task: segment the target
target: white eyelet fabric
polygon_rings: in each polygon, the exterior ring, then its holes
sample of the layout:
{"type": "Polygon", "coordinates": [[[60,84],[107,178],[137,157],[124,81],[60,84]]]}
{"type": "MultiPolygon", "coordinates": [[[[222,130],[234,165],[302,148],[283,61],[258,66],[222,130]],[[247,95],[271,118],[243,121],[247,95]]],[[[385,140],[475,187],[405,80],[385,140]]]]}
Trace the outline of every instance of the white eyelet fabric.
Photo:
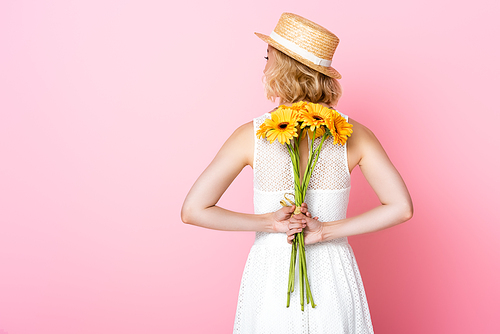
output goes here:
{"type": "MultiPolygon", "coordinates": [[[[233,334],[363,334],[374,333],[362,281],[353,252],[346,237],[306,246],[307,270],[313,297],[317,306],[313,309],[309,304],[301,311],[299,299],[299,289],[297,285],[290,301],[290,307],[286,308],[287,287],[291,248],[286,240],[286,234],[258,232],[248,257],[241,282],[233,334]]],[[[312,175],[306,197],[310,212],[322,221],[333,221],[345,218],[350,190],[350,174],[348,169],[346,145],[333,144],[331,136],[325,142],[312,175]]],[[[280,202],[286,193],[294,193],[292,164],[286,147],[276,141],[271,145],[266,139],[255,139],[254,166],[254,209],[256,214],[273,212],[281,208],[280,202]]],[[[270,118],[270,113],[253,120],[255,133],[266,118],[270,118]]],[[[321,140],[314,140],[314,146],[318,145],[321,140]]]]}

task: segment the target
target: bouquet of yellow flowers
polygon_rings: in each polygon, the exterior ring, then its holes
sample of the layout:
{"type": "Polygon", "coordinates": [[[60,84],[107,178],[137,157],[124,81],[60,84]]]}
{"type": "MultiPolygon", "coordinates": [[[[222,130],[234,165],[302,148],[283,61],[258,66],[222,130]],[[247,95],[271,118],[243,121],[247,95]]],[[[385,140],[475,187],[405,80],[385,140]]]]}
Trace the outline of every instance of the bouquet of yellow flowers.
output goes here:
{"type": "MultiPolygon", "coordinates": [[[[334,143],[344,145],[352,132],[352,125],[346,122],[344,117],[334,110],[315,103],[309,103],[301,101],[290,106],[280,105],[276,111],[271,113],[271,118],[266,120],[260,127],[256,134],[258,138],[266,138],[272,144],[276,139],[282,144],[286,145],[292,162],[294,173],[295,210],[294,214],[299,214],[301,205],[304,201],[306,193],[312,173],[317,161],[323,144],[330,135],[333,139],[334,143]],[[299,148],[300,142],[306,138],[306,133],[311,139],[311,144],[309,150],[308,159],[304,174],[301,179],[300,170],[300,161],[299,148]],[[316,149],[312,148],[314,140],[321,137],[320,142],[316,149]]],[[[304,308],[304,293],[307,303],[311,302],[311,307],[315,307],[307,275],[306,261],[303,232],[299,232],[293,240],[292,245],[287,296],[287,308],[290,303],[290,293],[294,291],[295,281],[295,266],[298,251],[298,260],[300,287],[300,300],[302,312],[304,308]]]]}

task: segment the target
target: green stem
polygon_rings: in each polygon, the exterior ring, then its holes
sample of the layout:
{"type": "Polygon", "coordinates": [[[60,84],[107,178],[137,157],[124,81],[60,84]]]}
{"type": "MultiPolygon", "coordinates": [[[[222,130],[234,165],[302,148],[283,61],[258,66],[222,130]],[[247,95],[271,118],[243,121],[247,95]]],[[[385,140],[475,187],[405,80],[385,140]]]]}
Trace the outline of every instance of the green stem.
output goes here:
{"type": "Polygon", "coordinates": [[[312,162],[313,159],[314,161],[312,167],[308,172],[306,175],[306,179],[307,178],[304,183],[306,190],[308,185],[313,171],[315,167],[319,157],[319,154],[322,148],[322,146],[327,136],[326,132],[325,135],[323,135],[322,139],[317,149],[315,151],[314,149],[313,158],[308,162],[312,162]]]}
{"type": "MultiPolygon", "coordinates": [[[[299,148],[302,132],[306,130],[298,130],[299,136],[291,144],[287,144],[287,148],[289,152],[292,162],[294,174],[295,205],[298,207],[304,202],[306,193],[312,173],[317,163],[322,146],[328,135],[326,132],[323,136],[320,143],[316,149],[314,149],[314,137],[311,141],[306,168],[303,178],[300,177],[300,157],[299,148]]],[[[317,306],[314,302],[307,274],[307,270],[304,237],[303,231],[295,235],[297,236],[293,239],[292,246],[287,297],[287,307],[289,307],[290,299],[290,294],[294,292],[296,264],[298,260],[298,265],[300,285],[300,298],[301,310],[304,311],[304,293],[306,296],[307,305],[310,301],[313,308],[317,306]]],[[[313,135],[315,137],[316,129],[313,135]]]]}
{"type": "Polygon", "coordinates": [[[298,153],[295,152],[294,146],[290,144],[286,144],[292,161],[292,164],[294,172],[294,178],[295,192],[296,194],[301,193],[300,182],[300,178],[299,173],[300,175],[298,153]]]}
{"type": "Polygon", "coordinates": [[[305,253],[304,238],[303,233],[300,237],[299,241],[301,246],[302,251],[300,255],[300,264],[304,275],[304,279],[306,288],[306,299],[308,305],[309,303],[309,294],[307,288],[308,284],[307,271],[305,253]]]}
{"type": "MultiPolygon", "coordinates": [[[[313,152],[314,142],[315,138],[311,139],[311,143],[308,157],[308,161],[306,167],[305,174],[304,172],[303,184],[305,184],[305,180],[307,175],[310,174],[312,159],[314,153],[313,152]]],[[[314,131],[313,137],[315,137],[316,133],[316,128],[314,131]]]]}
{"type": "Polygon", "coordinates": [[[292,290],[291,289],[293,281],[292,276],[294,268],[294,263],[295,261],[293,249],[292,250],[290,260],[289,277],[288,292],[289,294],[292,290]]]}
{"type": "MultiPolygon", "coordinates": [[[[304,252],[300,255],[302,255],[301,262],[304,267],[303,268],[305,274],[304,274],[306,290],[307,300],[307,302],[308,304],[310,300],[313,308],[316,306],[313,299],[311,290],[310,289],[310,285],[308,280],[307,271],[306,260],[305,249],[305,245],[304,247],[304,252]]],[[[304,237],[302,234],[301,243],[303,246],[304,244],[304,237]]]]}
{"type": "Polygon", "coordinates": [[[290,263],[289,278],[287,296],[287,307],[289,307],[290,301],[290,294],[294,292],[295,274],[295,266],[297,255],[297,241],[295,237],[292,243],[292,247],[290,263]]]}
{"type": "Polygon", "coordinates": [[[293,266],[292,279],[292,283],[291,292],[294,292],[295,282],[295,272],[297,253],[297,243],[295,239],[292,246],[293,257],[294,259],[293,266]]]}
{"type": "MultiPolygon", "coordinates": [[[[293,267],[292,263],[290,264],[289,279],[287,295],[287,308],[289,307],[290,303],[290,297],[292,281],[291,282],[291,277],[293,269],[293,267]]],[[[292,255],[293,257],[293,254],[292,255]]]]}
{"type": "Polygon", "coordinates": [[[299,246],[299,270],[300,290],[300,298],[301,310],[304,311],[304,276],[303,267],[301,264],[301,257],[303,250],[303,249],[300,244],[300,234],[302,234],[302,232],[301,231],[298,235],[299,241],[298,240],[299,246]]]}

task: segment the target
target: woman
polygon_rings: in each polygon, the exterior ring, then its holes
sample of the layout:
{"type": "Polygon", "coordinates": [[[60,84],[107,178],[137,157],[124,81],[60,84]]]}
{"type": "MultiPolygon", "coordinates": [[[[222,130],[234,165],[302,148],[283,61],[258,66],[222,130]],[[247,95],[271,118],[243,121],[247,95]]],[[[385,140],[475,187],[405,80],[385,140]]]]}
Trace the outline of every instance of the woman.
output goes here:
{"type": "MultiPolygon", "coordinates": [[[[295,207],[281,207],[280,202],[285,194],[294,191],[291,161],[286,148],[276,141],[271,144],[265,139],[257,139],[256,132],[259,126],[272,115],[267,113],[236,129],[226,142],[212,162],[195,183],[187,196],[182,209],[182,220],[187,223],[218,230],[256,231],[256,238],[247,261],[241,284],[233,333],[373,333],[372,326],[363,286],[352,250],[347,241],[348,236],[371,232],[394,226],[411,218],[413,210],[410,196],[402,179],[373,133],[361,124],[343,115],[353,126],[353,134],[346,144],[335,144],[330,136],[325,142],[317,164],[313,172],[301,214],[293,215],[295,207]],[[307,307],[301,312],[297,292],[292,295],[290,307],[286,308],[286,294],[290,256],[290,243],[299,231],[304,232],[309,280],[316,307],[307,307]],[[254,197],[255,215],[233,212],[216,206],[219,199],[235,178],[247,164],[254,168],[254,197]],[[350,187],[350,174],[358,165],[380,200],[381,205],[356,217],[345,218],[350,187]]],[[[268,60],[264,70],[267,96],[271,99],[279,98],[281,104],[289,106],[298,101],[317,103],[333,109],[340,97],[339,73],[329,65],[339,40],[336,36],[322,27],[297,15],[284,12],[271,36],[256,34],[268,44],[268,60]]],[[[308,145],[317,145],[318,140],[301,140],[300,156],[307,156],[308,145]]],[[[301,165],[301,176],[306,168],[301,165]]]]}

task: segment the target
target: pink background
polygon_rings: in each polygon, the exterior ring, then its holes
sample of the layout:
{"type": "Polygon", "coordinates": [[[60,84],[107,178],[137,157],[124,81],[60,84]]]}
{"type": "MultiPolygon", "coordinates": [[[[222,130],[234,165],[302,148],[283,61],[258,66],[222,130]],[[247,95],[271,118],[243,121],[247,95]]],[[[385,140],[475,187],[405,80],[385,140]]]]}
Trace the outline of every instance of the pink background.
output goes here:
{"type": "MultiPolygon", "coordinates": [[[[499,23],[500,9],[498,0],[460,1],[431,0],[333,1],[177,1],[59,0],[43,1],[2,0],[0,10],[0,334],[175,333],[231,333],[241,273],[253,238],[253,233],[219,232],[181,224],[180,207],[188,190],[234,128],[271,109],[275,105],[264,98],[261,81],[266,46],[252,32],[271,33],[282,11],[296,12],[325,26],[342,38],[333,64],[343,75],[344,95],[338,109],[373,129],[405,179],[415,202],[415,217],[409,222],[386,231],[350,238],[362,273],[376,333],[500,333],[498,314],[500,308],[499,181],[498,95],[500,71],[499,23]]],[[[222,199],[222,207],[252,213],[251,169],[245,169],[222,199]]],[[[357,169],[353,174],[350,216],[377,205],[377,199],[357,169]]]]}

